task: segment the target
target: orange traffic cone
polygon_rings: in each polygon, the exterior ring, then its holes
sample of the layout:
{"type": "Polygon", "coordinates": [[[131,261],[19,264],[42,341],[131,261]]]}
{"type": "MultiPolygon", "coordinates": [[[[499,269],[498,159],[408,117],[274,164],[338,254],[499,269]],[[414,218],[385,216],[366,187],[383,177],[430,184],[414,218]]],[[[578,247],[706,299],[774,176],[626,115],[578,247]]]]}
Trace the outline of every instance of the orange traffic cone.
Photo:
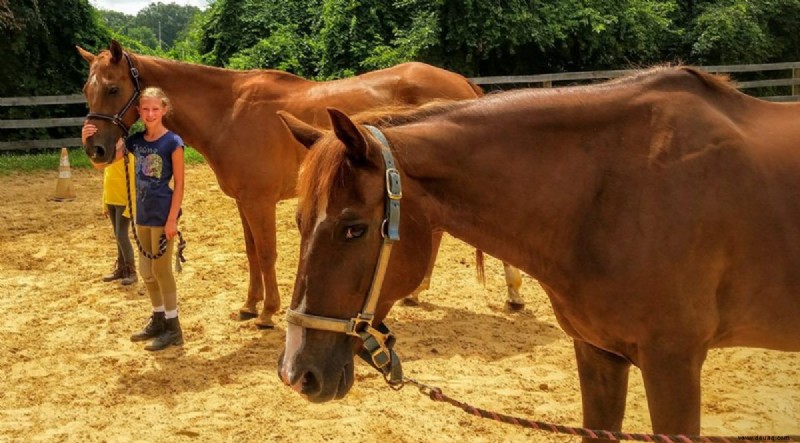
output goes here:
{"type": "Polygon", "coordinates": [[[72,184],[70,166],[69,162],[68,151],[66,147],[62,147],[59,168],[59,172],[55,194],[51,199],[55,201],[70,201],[75,199],[76,195],[72,184]]]}

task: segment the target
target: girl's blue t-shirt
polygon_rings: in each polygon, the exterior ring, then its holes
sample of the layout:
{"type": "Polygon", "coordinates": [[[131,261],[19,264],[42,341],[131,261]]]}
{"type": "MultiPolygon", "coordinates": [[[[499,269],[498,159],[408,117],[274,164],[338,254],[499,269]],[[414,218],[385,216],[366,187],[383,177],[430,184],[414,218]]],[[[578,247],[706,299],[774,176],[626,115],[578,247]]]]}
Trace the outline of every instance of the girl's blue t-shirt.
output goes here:
{"type": "Polygon", "coordinates": [[[136,180],[136,224],[146,226],[165,227],[172,200],[173,190],[169,185],[173,175],[172,153],[177,149],[183,148],[184,144],[181,137],[171,131],[167,132],[156,140],[151,142],[144,139],[144,132],[137,133],[129,137],[126,141],[126,146],[135,156],[136,180]]]}

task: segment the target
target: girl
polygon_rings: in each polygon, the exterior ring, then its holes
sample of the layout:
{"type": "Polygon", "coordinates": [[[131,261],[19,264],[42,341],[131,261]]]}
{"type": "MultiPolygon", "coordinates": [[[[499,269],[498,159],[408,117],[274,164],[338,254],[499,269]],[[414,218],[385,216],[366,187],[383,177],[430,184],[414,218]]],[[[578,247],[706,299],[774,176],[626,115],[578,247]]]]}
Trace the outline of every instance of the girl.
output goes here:
{"type": "MultiPolygon", "coordinates": [[[[132,335],[131,340],[135,342],[154,339],[145,349],[151,351],[158,351],[173,345],[183,345],[182,330],[178,319],[176,286],[169,259],[172,255],[174,239],[177,234],[177,224],[184,193],[184,145],[182,139],[163,125],[163,118],[171,109],[170,101],[160,88],[150,87],[142,91],[137,108],[146,130],[131,136],[124,142],[127,149],[135,155],[136,175],[136,231],[143,250],[150,255],[158,254],[162,235],[166,238],[167,244],[165,253],[157,259],[151,259],[141,252],[139,256],[139,270],[148,291],[152,306],[152,314],[148,323],[142,330],[132,335]],[[170,179],[175,181],[172,189],[169,185],[170,179]]],[[[86,122],[82,130],[83,144],[98,130],[93,124],[86,122]]],[[[122,158],[121,141],[117,147],[116,158],[122,158]]]]}

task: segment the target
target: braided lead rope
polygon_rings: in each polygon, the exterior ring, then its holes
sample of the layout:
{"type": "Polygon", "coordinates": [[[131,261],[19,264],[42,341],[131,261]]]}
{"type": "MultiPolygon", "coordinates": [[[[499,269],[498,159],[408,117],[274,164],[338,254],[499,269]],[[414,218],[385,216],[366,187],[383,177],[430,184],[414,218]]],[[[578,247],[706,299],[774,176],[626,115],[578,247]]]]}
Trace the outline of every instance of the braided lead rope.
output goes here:
{"type": "Polygon", "coordinates": [[[603,439],[619,441],[627,440],[664,443],[739,443],[772,441],[773,442],[800,442],[800,435],[774,436],[697,436],[658,434],[644,434],[590,429],[560,425],[551,423],[526,419],[493,412],[472,406],[454,399],[444,394],[440,388],[427,385],[408,377],[404,377],[404,382],[418,387],[420,391],[434,401],[445,402],[461,409],[468,413],[479,417],[536,430],[596,439],[603,439]]]}

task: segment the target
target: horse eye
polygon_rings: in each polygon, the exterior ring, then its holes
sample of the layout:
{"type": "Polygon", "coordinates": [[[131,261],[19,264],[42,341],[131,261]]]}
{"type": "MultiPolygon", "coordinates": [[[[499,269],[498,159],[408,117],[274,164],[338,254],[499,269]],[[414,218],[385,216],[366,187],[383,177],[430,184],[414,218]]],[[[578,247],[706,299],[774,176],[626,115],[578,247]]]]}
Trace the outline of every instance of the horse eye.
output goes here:
{"type": "Polygon", "coordinates": [[[367,229],[366,225],[353,225],[355,226],[350,226],[346,228],[345,234],[345,238],[348,240],[356,239],[362,237],[366,233],[367,229]]]}
{"type": "Polygon", "coordinates": [[[109,93],[111,94],[115,94],[117,93],[119,89],[118,86],[114,85],[109,88],[109,93]]]}

